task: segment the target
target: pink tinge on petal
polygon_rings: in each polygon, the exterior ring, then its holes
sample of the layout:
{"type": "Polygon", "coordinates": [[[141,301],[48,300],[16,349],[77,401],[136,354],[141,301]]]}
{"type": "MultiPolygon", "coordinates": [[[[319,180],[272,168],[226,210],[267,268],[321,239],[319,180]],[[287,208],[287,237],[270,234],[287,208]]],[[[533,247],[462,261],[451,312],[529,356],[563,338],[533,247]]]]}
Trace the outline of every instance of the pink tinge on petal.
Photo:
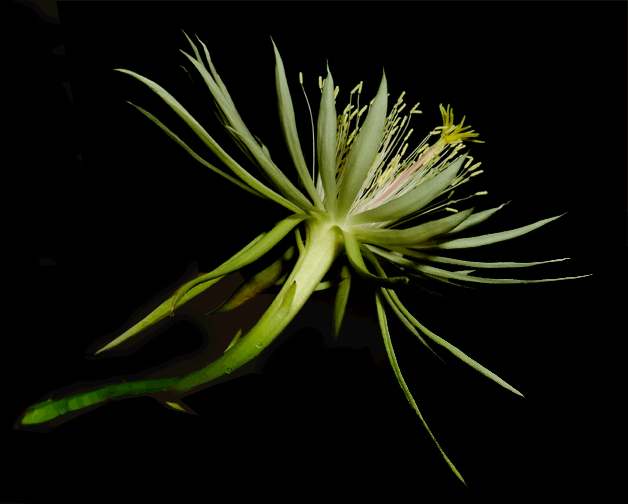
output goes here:
{"type": "Polygon", "coordinates": [[[426,152],[423,156],[407,169],[391,184],[373,201],[364,207],[363,211],[366,211],[378,205],[378,203],[393,191],[411,175],[421,167],[436,148],[436,145],[426,152]]]}

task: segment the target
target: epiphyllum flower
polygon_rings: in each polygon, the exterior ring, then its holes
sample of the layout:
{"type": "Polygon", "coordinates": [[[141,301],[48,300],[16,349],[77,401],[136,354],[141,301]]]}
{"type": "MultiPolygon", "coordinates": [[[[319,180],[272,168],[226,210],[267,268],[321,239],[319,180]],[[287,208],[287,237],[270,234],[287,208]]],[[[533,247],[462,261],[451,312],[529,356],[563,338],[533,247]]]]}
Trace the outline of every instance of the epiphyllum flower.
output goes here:
{"type": "Polygon", "coordinates": [[[352,274],[356,273],[373,284],[377,312],[390,362],[407,398],[454,473],[465,482],[433,437],[401,375],[389,337],[384,304],[388,304],[411,333],[436,355],[423,336],[517,395],[522,393],[429,330],[411,315],[393,290],[396,284],[424,278],[452,281],[492,283],[540,282],[565,279],[522,280],[485,278],[471,275],[472,269],[452,271],[439,267],[494,268],[525,267],[552,261],[525,263],[487,263],[452,259],[440,254],[447,250],[481,246],[521,236],[559,217],[553,217],[514,230],[460,239],[457,234],[486,220],[504,205],[474,214],[473,207],[458,211],[451,206],[475,195],[452,201],[453,190],[482,172],[467,153],[461,153],[465,141],[476,142],[477,133],[454,121],[453,110],[440,107],[444,124],[434,129],[414,150],[406,154],[412,129],[408,130],[411,115],[420,113],[415,105],[404,117],[403,93],[388,112],[387,82],[384,74],[374,100],[360,108],[361,83],[351,91],[349,105],[338,115],[334,104],[338,92],[328,68],[326,80],[318,80],[322,92],[317,122],[316,153],[317,172],[309,173],[297,133],[292,102],[281,58],[275,46],[277,92],[283,135],[305,193],[295,187],[274,163],[266,146],[246,128],[202,41],[208,67],[189,37],[196,58],[182,51],[203,77],[218,107],[218,116],[240,149],[260,171],[267,183],[259,182],[227,154],[175,98],[157,84],[129,70],[117,70],[137,78],[159,95],[192,129],[237,178],[223,172],[200,157],[153,115],[134,105],[202,164],[258,197],[269,199],[287,208],[292,214],[258,237],[218,268],[183,285],[151,314],[97,352],[107,351],[170,314],[177,308],[229,274],[258,259],[294,230],[295,244],[277,262],[254,276],[214,312],[229,311],[272,285],[283,285],[278,295],[254,327],[242,337],[240,330],[222,357],[193,373],[168,379],[116,383],[56,400],[50,399],[27,408],[20,424],[41,424],[66,413],[115,398],[151,395],[170,408],[194,413],[179,399],[210,381],[234,370],[254,358],[280,334],[315,290],[332,285],[321,281],[337,259],[346,254],[351,267],[343,266],[338,279],[333,324],[334,338],[338,335],[348,297],[352,274]],[[434,217],[422,224],[399,229],[399,225],[418,216],[434,217]],[[299,255],[290,274],[284,274],[284,269],[296,251],[299,255]],[[380,262],[399,270],[398,276],[388,277],[380,262]],[[302,222],[305,227],[305,241],[296,226],[302,222]]]}

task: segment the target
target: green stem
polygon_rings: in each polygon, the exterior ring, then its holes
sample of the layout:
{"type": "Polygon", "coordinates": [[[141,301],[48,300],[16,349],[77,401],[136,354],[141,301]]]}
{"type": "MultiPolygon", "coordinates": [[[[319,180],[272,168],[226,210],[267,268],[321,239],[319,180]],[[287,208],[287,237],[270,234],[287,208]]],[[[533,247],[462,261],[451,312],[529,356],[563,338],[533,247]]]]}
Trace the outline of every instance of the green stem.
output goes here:
{"type": "Polygon", "coordinates": [[[169,392],[174,395],[189,394],[219,377],[229,373],[250,361],[260,354],[285,328],[300,310],[343,250],[342,232],[325,218],[314,217],[306,220],[306,242],[304,251],[299,257],[294,269],[271,305],[253,328],[217,360],[198,370],[183,376],[164,379],[154,379],[110,384],[94,389],[82,389],[81,393],[58,399],[38,403],[27,408],[15,425],[41,424],[69,412],[76,411],[100,403],[106,402],[114,398],[119,399],[163,392],[169,392]]]}

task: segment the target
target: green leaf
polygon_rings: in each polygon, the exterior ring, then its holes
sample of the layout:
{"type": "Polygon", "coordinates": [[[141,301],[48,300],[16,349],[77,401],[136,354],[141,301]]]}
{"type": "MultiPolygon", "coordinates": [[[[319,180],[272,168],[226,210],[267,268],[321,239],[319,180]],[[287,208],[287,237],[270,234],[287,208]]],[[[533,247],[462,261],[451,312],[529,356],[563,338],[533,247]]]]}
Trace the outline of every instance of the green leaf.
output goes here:
{"type": "Polygon", "coordinates": [[[382,332],[386,350],[394,372],[401,387],[408,401],[419,417],[424,426],[450,468],[465,486],[467,486],[460,473],[446,455],[429,428],[410,392],[401,373],[392,345],[387,323],[386,316],[380,293],[376,291],[375,295],[378,318],[382,332]]]}
{"type": "Polygon", "coordinates": [[[344,167],[338,201],[337,216],[338,220],[344,220],[348,213],[377,155],[383,136],[387,113],[387,81],[384,73],[379,89],[367,117],[349,154],[344,167]]]}
{"type": "Polygon", "coordinates": [[[328,213],[334,215],[337,203],[336,168],[336,141],[337,119],[336,111],[334,103],[334,84],[332,76],[328,67],[327,76],[323,87],[317,122],[317,139],[316,143],[318,167],[325,195],[325,207],[328,213]]]}
{"type": "Polygon", "coordinates": [[[405,194],[379,206],[354,215],[349,220],[349,224],[355,225],[371,222],[378,222],[398,220],[419,210],[436,198],[452,183],[468,154],[459,157],[446,168],[435,176],[422,182],[416,187],[405,194]]]}
{"type": "Polygon", "coordinates": [[[413,248],[428,248],[451,249],[470,248],[500,242],[520,236],[536,229],[564,215],[562,215],[542,220],[535,223],[512,230],[473,237],[456,239],[442,239],[425,242],[417,245],[412,245],[413,248]]]}
{"type": "Polygon", "coordinates": [[[433,237],[444,233],[457,226],[471,215],[475,208],[471,208],[446,217],[406,229],[375,229],[357,226],[350,229],[361,241],[381,246],[399,245],[416,246],[433,237]]]}
{"type": "Polygon", "coordinates": [[[294,110],[282,60],[278,50],[271,36],[276,60],[275,73],[279,113],[284,138],[294,164],[297,170],[298,174],[308,193],[314,202],[317,208],[323,209],[323,203],[314,185],[312,178],[309,173],[305,162],[300,143],[296,126],[294,110]]]}

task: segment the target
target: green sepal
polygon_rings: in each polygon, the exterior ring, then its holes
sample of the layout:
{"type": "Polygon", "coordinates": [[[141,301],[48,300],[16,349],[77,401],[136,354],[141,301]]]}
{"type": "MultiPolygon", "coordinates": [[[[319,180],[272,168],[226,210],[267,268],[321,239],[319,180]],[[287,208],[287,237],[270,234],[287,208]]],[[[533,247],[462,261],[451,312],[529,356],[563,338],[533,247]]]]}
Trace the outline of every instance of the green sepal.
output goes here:
{"type": "Polygon", "coordinates": [[[368,249],[403,267],[407,267],[414,268],[418,263],[397,254],[401,254],[427,261],[443,263],[461,266],[490,269],[493,268],[512,268],[527,267],[536,265],[563,261],[570,258],[566,258],[553,260],[523,263],[515,262],[503,262],[489,263],[474,261],[465,261],[441,256],[437,256],[404,247],[389,246],[390,252],[371,245],[365,245],[368,249]]]}
{"type": "Polygon", "coordinates": [[[295,116],[288,84],[285,73],[283,62],[275,43],[271,36],[276,61],[275,72],[276,86],[278,102],[279,116],[285,141],[299,176],[299,179],[303,184],[307,192],[317,208],[323,209],[323,203],[314,185],[312,178],[308,172],[302,151],[296,126],[295,116]]]}
{"type": "MultiPolygon", "coordinates": [[[[446,363],[429,345],[417,331],[403,312],[396,306],[391,297],[391,293],[395,295],[394,291],[381,287],[381,291],[387,301],[397,316],[410,332],[418,338],[421,343],[441,361],[446,364],[446,363]]],[[[369,262],[373,265],[380,276],[386,277],[386,273],[370,250],[366,247],[364,255],[369,262]]]]}
{"type": "Polygon", "coordinates": [[[221,161],[233,171],[238,177],[255,190],[277,203],[296,213],[303,213],[302,209],[256,179],[243,168],[221,148],[207,132],[177,100],[161,86],[154,82],[134,72],[123,69],[113,69],[116,71],[127,74],[137,79],[146,85],[165,101],[188,125],[221,161]]]}
{"type": "MultiPolygon", "coordinates": [[[[423,326],[405,307],[401,302],[394,290],[386,289],[390,298],[406,318],[412,324],[418,329],[429,337],[433,341],[446,349],[465,363],[500,385],[518,395],[523,396],[520,392],[486,368],[469,357],[461,351],[423,326]]],[[[371,254],[366,258],[373,258],[372,262],[380,274],[385,276],[385,273],[373,255],[371,254]]],[[[420,336],[418,337],[424,345],[431,350],[434,354],[438,356],[420,336]]]]}
{"type": "Polygon", "coordinates": [[[220,275],[224,275],[240,269],[258,259],[269,251],[280,241],[298,224],[310,216],[303,214],[292,214],[276,224],[274,228],[263,236],[261,240],[255,245],[235,259],[228,265],[224,265],[209,273],[191,281],[180,287],[176,293],[170,309],[172,316],[179,299],[190,289],[197,285],[212,279],[220,275]]]}
{"type": "Polygon", "coordinates": [[[327,66],[327,75],[323,86],[317,121],[317,129],[316,152],[319,171],[319,176],[323,187],[325,198],[324,204],[328,213],[335,215],[337,204],[336,165],[336,152],[337,116],[334,101],[334,86],[332,74],[327,66]]]}
{"type": "Polygon", "coordinates": [[[254,195],[263,199],[269,199],[269,198],[246,184],[217,168],[199,156],[185,143],[175,134],[158,119],[154,115],[142,108],[132,103],[127,101],[131,105],[137,109],[157,125],[171,138],[182,147],[196,160],[216,173],[222,176],[239,187],[254,195]]]}
{"type": "Polygon", "coordinates": [[[338,341],[339,333],[345,313],[347,303],[351,284],[351,273],[346,264],[343,264],[339,276],[339,281],[334,301],[333,314],[333,337],[335,341],[338,341]]]}
{"type": "Polygon", "coordinates": [[[233,347],[241,337],[242,333],[242,329],[239,329],[237,333],[229,345],[225,350],[223,353],[225,353],[233,347]]]}
{"type": "Polygon", "coordinates": [[[339,228],[343,234],[346,252],[350,263],[354,270],[366,281],[376,283],[377,285],[389,287],[401,283],[409,283],[409,278],[404,276],[400,277],[384,278],[371,274],[367,269],[363,259],[358,240],[349,232],[347,232],[339,228]]]}
{"type": "MultiPolygon", "coordinates": [[[[94,353],[95,356],[102,352],[110,349],[116,346],[166,317],[171,313],[171,307],[177,293],[176,292],[162,303],[143,319],[127,330],[105,346],[94,353]]],[[[204,291],[223,278],[227,274],[223,274],[190,289],[179,299],[178,304],[180,306],[204,291]]],[[[267,233],[265,232],[259,235],[213,272],[217,272],[220,268],[225,268],[232,264],[238,258],[251,249],[262,240],[267,233]]]]}
{"type": "Polygon", "coordinates": [[[447,235],[451,235],[459,232],[479,224],[483,222],[493,215],[496,212],[512,201],[513,200],[509,200],[509,201],[497,207],[480,212],[472,215],[455,228],[446,233],[447,235]]]}
{"type": "Polygon", "coordinates": [[[555,217],[541,220],[535,223],[512,230],[484,235],[474,237],[454,239],[444,238],[426,242],[411,246],[414,248],[427,248],[450,249],[470,248],[499,242],[511,239],[522,235],[532,231],[566,214],[565,213],[555,217]]]}
{"type": "Polygon", "coordinates": [[[240,306],[264,292],[269,288],[275,285],[284,275],[286,262],[290,260],[294,254],[295,247],[293,244],[286,252],[274,262],[264,269],[257,273],[244,283],[223,303],[213,310],[205,314],[208,315],[222,313],[230,311],[240,306]]]}
{"type": "Polygon", "coordinates": [[[470,282],[498,284],[527,283],[537,283],[572,279],[583,278],[592,275],[590,274],[571,277],[567,277],[547,279],[526,280],[516,279],[506,279],[486,278],[471,276],[467,275],[475,270],[472,270],[453,272],[425,265],[415,264],[412,268],[432,277],[447,278],[456,279],[470,282]]]}
{"type": "Polygon", "coordinates": [[[402,375],[393,349],[388,327],[384,307],[381,298],[381,293],[376,290],[375,297],[378,318],[382,332],[385,347],[395,375],[408,401],[419,417],[423,425],[426,429],[450,468],[465,486],[467,486],[462,476],[446,455],[428,426],[416,404],[402,375]]]}

